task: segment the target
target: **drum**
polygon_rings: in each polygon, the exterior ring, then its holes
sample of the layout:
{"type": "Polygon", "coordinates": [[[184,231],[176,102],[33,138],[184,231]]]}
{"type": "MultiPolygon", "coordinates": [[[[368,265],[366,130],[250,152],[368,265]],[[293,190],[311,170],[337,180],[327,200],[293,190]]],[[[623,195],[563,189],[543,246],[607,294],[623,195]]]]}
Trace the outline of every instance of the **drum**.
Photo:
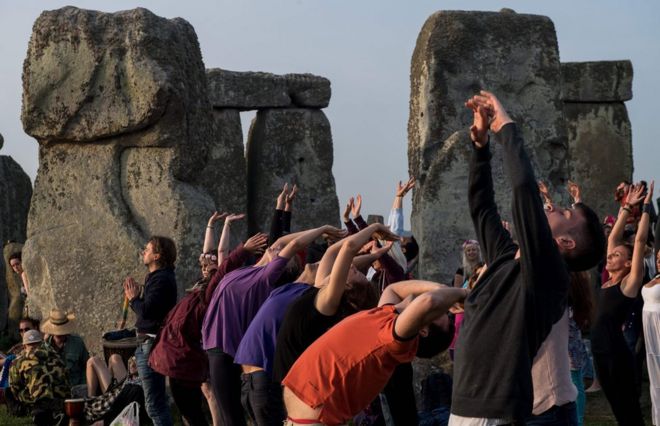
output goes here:
{"type": "Polygon", "coordinates": [[[84,407],[85,399],[80,398],[78,399],[69,399],[65,400],[64,405],[66,414],[69,418],[69,426],[75,426],[83,424],[84,414],[84,407]]]}
{"type": "Polygon", "coordinates": [[[102,341],[104,353],[104,357],[107,365],[109,359],[112,354],[119,354],[122,358],[124,365],[128,365],[129,358],[133,356],[137,347],[137,337],[129,337],[123,339],[108,341],[110,340],[103,339],[102,341]]]}

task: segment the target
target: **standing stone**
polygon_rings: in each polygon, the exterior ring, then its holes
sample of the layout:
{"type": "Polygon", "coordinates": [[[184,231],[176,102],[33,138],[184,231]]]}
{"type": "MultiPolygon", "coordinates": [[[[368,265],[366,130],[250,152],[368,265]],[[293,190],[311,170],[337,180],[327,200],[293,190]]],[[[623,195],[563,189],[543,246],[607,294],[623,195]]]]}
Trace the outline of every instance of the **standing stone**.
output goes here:
{"type": "Polygon", "coordinates": [[[298,184],[299,192],[294,203],[292,226],[292,232],[326,224],[339,225],[339,207],[332,170],[333,160],[333,149],[330,125],[323,111],[310,109],[265,109],[258,112],[251,126],[247,146],[248,168],[248,210],[250,234],[259,230],[268,230],[277,197],[285,183],[298,184]]]}
{"type": "MultiPolygon", "coordinates": [[[[203,187],[207,189],[216,207],[220,212],[239,213],[247,213],[247,183],[245,151],[239,110],[234,109],[213,109],[214,131],[207,155],[208,160],[204,168],[199,171],[196,181],[203,187]]],[[[235,244],[239,240],[243,241],[247,233],[247,220],[233,222],[231,229],[235,244]]],[[[218,242],[219,234],[222,230],[222,223],[216,226],[216,242],[218,242]]]]}
{"type": "Polygon", "coordinates": [[[594,209],[602,218],[617,212],[617,206],[614,200],[614,189],[622,180],[631,181],[633,168],[631,125],[624,102],[632,98],[632,83],[633,71],[631,61],[604,61],[600,62],[562,63],[562,94],[568,131],[569,153],[572,179],[581,186],[584,202],[594,209]]]}
{"type": "MultiPolygon", "coordinates": [[[[560,95],[560,64],[554,25],[548,17],[518,14],[504,9],[500,13],[484,12],[441,11],[429,17],[419,34],[411,65],[411,90],[408,157],[410,175],[417,177],[418,185],[414,193],[412,217],[413,232],[420,246],[419,272],[422,278],[450,282],[459,263],[461,242],[475,235],[469,214],[467,196],[468,162],[471,146],[467,130],[472,122],[472,114],[464,105],[465,100],[483,88],[495,93],[519,125],[537,175],[548,182],[551,188],[563,187],[567,176],[567,142],[560,95]]],[[[497,203],[504,219],[510,219],[510,190],[502,165],[500,147],[492,146],[494,157],[492,161],[497,203]]]]}
{"type": "Polygon", "coordinates": [[[98,349],[101,332],[113,328],[120,315],[123,296],[122,281],[129,273],[139,282],[146,272],[138,253],[150,235],[159,234],[174,238],[178,253],[176,273],[179,287],[189,286],[199,274],[197,259],[201,248],[206,220],[215,208],[212,197],[196,180],[199,171],[204,169],[213,133],[211,107],[208,101],[205,70],[195,32],[190,24],[179,18],[169,20],[158,17],[144,8],[114,13],[105,13],[67,7],[53,11],[44,11],[35,23],[24,66],[22,119],[25,131],[40,143],[40,162],[28,224],[28,238],[24,250],[24,261],[31,285],[30,305],[43,314],[56,306],[76,313],[80,330],[90,347],[98,349]]]}
{"type": "MultiPolygon", "coordinates": [[[[30,179],[19,164],[14,161],[12,157],[1,155],[0,160],[0,243],[4,244],[10,241],[19,242],[25,242],[28,212],[32,193],[32,187],[30,179]]],[[[4,330],[8,326],[12,334],[12,327],[20,317],[22,310],[22,301],[19,293],[15,293],[11,282],[5,279],[6,276],[15,275],[11,269],[6,267],[8,263],[0,261],[0,330],[4,330]]]]}
{"type": "Polygon", "coordinates": [[[32,185],[29,177],[15,160],[10,156],[1,155],[0,158],[0,237],[2,242],[10,241],[24,241],[26,234],[28,212],[30,207],[30,202],[32,194],[32,185]]]}

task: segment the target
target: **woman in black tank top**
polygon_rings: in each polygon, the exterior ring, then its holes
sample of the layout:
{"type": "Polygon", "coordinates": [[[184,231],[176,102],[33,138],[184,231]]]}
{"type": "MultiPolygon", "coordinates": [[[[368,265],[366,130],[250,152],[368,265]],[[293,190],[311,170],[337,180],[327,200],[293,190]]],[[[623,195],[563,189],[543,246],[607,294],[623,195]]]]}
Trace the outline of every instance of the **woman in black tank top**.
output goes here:
{"type": "Polygon", "coordinates": [[[646,195],[642,185],[637,184],[631,188],[627,196],[628,202],[621,208],[616,222],[608,239],[607,259],[606,268],[610,275],[610,280],[603,284],[598,293],[598,313],[591,334],[593,356],[598,378],[618,423],[622,425],[643,425],[644,423],[634,380],[635,376],[633,355],[627,345],[623,335],[622,327],[641,288],[644,270],[644,252],[648,233],[650,204],[653,190],[653,183],[646,195]],[[638,225],[634,246],[623,243],[622,238],[625,225],[632,209],[639,204],[644,200],[643,213],[638,225]]]}

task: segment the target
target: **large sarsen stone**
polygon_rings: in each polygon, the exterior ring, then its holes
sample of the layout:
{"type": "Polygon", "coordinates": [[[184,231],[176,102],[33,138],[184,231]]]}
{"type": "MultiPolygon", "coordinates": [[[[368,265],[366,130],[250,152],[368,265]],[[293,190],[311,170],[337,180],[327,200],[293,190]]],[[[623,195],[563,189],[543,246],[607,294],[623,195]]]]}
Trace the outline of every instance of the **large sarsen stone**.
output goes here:
{"type": "MultiPolygon", "coordinates": [[[[420,245],[419,271],[422,278],[450,282],[459,263],[460,242],[475,235],[467,206],[467,183],[468,157],[471,145],[467,131],[472,122],[472,112],[463,106],[467,98],[483,89],[495,93],[519,125],[538,178],[548,181],[551,188],[563,187],[567,176],[567,142],[560,95],[560,64],[554,25],[548,17],[520,14],[503,9],[500,13],[485,12],[439,11],[428,18],[418,37],[411,64],[411,96],[408,129],[409,138],[408,153],[410,174],[417,178],[418,186],[414,193],[412,218],[413,232],[420,245]]],[[[493,172],[498,205],[504,218],[510,219],[510,191],[503,169],[500,148],[494,145],[493,172]]]]}

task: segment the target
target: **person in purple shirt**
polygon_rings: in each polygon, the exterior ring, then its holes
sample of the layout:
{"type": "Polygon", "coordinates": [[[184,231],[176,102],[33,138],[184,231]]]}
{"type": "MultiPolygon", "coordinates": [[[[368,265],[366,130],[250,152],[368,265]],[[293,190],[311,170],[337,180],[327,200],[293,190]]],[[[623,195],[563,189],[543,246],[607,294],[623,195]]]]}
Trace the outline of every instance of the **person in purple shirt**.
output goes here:
{"type": "Polygon", "coordinates": [[[203,321],[202,330],[203,347],[209,355],[210,381],[217,398],[223,426],[245,425],[245,420],[240,401],[240,383],[241,367],[234,364],[234,357],[239,344],[250,323],[265,300],[273,289],[282,284],[291,282],[301,273],[296,253],[304,249],[315,240],[325,234],[331,237],[340,238],[344,233],[338,229],[326,224],[326,226],[284,236],[271,245],[257,264],[236,270],[226,275],[215,290],[203,321]]]}
{"type": "Polygon", "coordinates": [[[314,283],[318,262],[306,265],[302,274],[292,283],[286,284],[272,291],[249,326],[236,352],[235,363],[241,366],[243,373],[241,377],[242,384],[241,391],[241,401],[243,408],[255,425],[280,425],[285,417],[281,386],[272,380],[273,363],[277,333],[289,305],[293,301],[310,289],[314,283]]]}

